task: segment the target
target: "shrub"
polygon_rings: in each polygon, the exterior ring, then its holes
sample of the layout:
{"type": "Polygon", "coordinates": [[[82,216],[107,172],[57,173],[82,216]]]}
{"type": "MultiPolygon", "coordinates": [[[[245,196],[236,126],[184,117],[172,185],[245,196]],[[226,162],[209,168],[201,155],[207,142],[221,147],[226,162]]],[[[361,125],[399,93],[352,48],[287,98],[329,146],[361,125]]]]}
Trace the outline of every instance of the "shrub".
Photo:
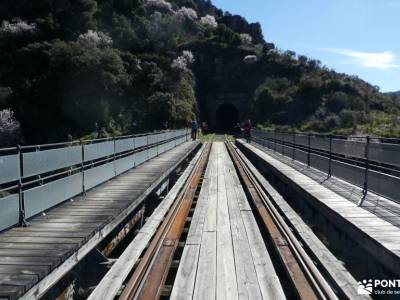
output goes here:
{"type": "Polygon", "coordinates": [[[185,20],[192,20],[192,21],[197,19],[198,17],[196,11],[190,8],[182,7],[176,12],[176,16],[180,19],[185,20]]]}
{"type": "Polygon", "coordinates": [[[18,35],[28,33],[35,33],[37,30],[37,26],[34,22],[29,24],[25,21],[17,21],[13,23],[11,23],[8,21],[3,21],[1,26],[0,29],[0,33],[3,35],[18,35]]]}
{"type": "Polygon", "coordinates": [[[200,19],[200,23],[204,26],[213,29],[218,27],[218,23],[217,22],[215,19],[215,17],[210,15],[206,15],[200,19]]]}
{"type": "Polygon", "coordinates": [[[194,61],[194,57],[191,51],[184,50],[182,53],[183,54],[172,61],[171,67],[175,69],[184,70],[186,69],[188,65],[192,64],[194,61]]]}
{"type": "Polygon", "coordinates": [[[88,32],[84,34],[79,35],[78,40],[79,42],[83,42],[91,45],[103,47],[112,45],[113,41],[111,37],[104,33],[100,31],[98,31],[88,30],[88,32]]]}
{"type": "Polygon", "coordinates": [[[10,109],[2,109],[4,110],[0,110],[0,145],[1,147],[6,146],[10,146],[19,142],[21,139],[20,123],[16,120],[14,116],[14,112],[10,109]]]}
{"type": "Polygon", "coordinates": [[[239,35],[240,37],[240,41],[241,39],[242,44],[246,45],[250,45],[251,44],[253,40],[251,36],[250,35],[246,33],[243,33],[239,35]]]}
{"type": "Polygon", "coordinates": [[[171,3],[168,2],[164,0],[147,0],[146,5],[147,7],[151,8],[158,9],[170,12],[173,12],[171,3]]]}

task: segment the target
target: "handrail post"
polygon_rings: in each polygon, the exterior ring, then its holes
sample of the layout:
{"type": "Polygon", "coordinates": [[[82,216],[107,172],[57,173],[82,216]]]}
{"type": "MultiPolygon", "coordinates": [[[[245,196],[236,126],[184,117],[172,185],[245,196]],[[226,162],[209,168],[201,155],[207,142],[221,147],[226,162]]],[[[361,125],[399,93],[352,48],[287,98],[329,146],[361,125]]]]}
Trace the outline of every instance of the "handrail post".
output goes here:
{"type": "Polygon", "coordinates": [[[295,156],[296,144],[296,135],[297,134],[293,133],[293,141],[292,148],[293,150],[292,155],[292,159],[295,160],[295,156]]]}
{"type": "Polygon", "coordinates": [[[328,177],[329,179],[332,175],[332,134],[330,134],[329,137],[329,162],[328,177]]]}
{"type": "Polygon", "coordinates": [[[114,177],[118,176],[117,175],[116,164],[116,138],[114,134],[113,139],[113,159],[114,173],[114,177]]]}
{"type": "Polygon", "coordinates": [[[149,134],[147,134],[146,137],[147,142],[146,149],[147,156],[147,160],[149,160],[149,148],[150,150],[149,145],[149,134]]]}
{"type": "Polygon", "coordinates": [[[19,226],[22,227],[27,227],[28,225],[27,221],[26,220],[24,202],[23,186],[22,182],[23,172],[23,158],[21,148],[21,146],[17,144],[17,148],[19,160],[19,167],[20,169],[18,183],[19,206],[19,226]]]}
{"type": "Polygon", "coordinates": [[[86,196],[85,180],[84,163],[84,158],[85,160],[84,153],[84,141],[81,140],[80,142],[81,146],[81,167],[80,165],[82,176],[82,187],[83,195],[86,196]]]}
{"type": "Polygon", "coordinates": [[[307,160],[307,166],[310,167],[310,162],[311,146],[311,134],[308,134],[308,145],[307,160]]]}
{"type": "Polygon", "coordinates": [[[365,160],[366,158],[365,166],[364,183],[363,192],[363,196],[358,205],[358,206],[362,206],[364,200],[368,192],[368,182],[369,164],[369,159],[370,141],[370,136],[368,136],[366,137],[365,154],[365,160]]]}
{"type": "Polygon", "coordinates": [[[274,130],[274,152],[278,151],[277,150],[277,137],[276,139],[277,133],[275,128],[274,130]]]}

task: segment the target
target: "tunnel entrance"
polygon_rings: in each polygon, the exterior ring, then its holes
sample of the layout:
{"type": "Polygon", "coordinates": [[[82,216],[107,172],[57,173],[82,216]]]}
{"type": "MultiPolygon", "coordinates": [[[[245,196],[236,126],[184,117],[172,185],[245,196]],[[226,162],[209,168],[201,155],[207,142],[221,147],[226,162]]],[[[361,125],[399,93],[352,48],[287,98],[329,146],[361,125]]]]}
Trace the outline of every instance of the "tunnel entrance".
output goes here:
{"type": "Polygon", "coordinates": [[[222,105],[217,109],[216,114],[216,129],[219,131],[230,131],[234,130],[235,125],[239,122],[239,115],[238,111],[234,105],[226,103],[222,105]]]}

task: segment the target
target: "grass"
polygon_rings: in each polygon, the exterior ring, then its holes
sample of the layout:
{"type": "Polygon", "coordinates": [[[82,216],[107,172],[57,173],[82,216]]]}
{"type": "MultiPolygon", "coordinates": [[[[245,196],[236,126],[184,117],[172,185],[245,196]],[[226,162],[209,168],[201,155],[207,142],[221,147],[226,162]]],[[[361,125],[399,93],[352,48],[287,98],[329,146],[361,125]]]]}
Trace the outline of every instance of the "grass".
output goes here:
{"type": "Polygon", "coordinates": [[[221,142],[230,141],[234,141],[234,135],[224,134],[208,133],[210,134],[199,134],[199,140],[203,142],[221,142]]]}

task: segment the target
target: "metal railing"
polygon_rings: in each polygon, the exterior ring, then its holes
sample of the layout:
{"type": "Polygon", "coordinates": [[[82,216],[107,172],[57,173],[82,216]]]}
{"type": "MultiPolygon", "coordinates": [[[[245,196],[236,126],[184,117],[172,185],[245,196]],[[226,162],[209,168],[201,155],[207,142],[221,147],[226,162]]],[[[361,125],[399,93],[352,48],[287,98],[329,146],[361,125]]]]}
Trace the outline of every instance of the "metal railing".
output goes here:
{"type": "Polygon", "coordinates": [[[301,134],[272,131],[252,130],[252,140],[257,143],[293,159],[304,163],[308,167],[312,167],[326,173],[328,178],[334,176],[349,182],[362,188],[364,196],[358,204],[361,206],[369,190],[383,196],[400,203],[400,139],[390,138],[382,138],[366,136],[350,136],[307,134],[301,134]]]}
{"type": "Polygon", "coordinates": [[[13,226],[17,224],[24,226],[27,219],[63,202],[79,195],[127,171],[160,154],[173,148],[189,139],[189,132],[186,128],[181,130],[167,131],[146,134],[54,144],[38,145],[0,149],[0,230],[13,226]]]}

